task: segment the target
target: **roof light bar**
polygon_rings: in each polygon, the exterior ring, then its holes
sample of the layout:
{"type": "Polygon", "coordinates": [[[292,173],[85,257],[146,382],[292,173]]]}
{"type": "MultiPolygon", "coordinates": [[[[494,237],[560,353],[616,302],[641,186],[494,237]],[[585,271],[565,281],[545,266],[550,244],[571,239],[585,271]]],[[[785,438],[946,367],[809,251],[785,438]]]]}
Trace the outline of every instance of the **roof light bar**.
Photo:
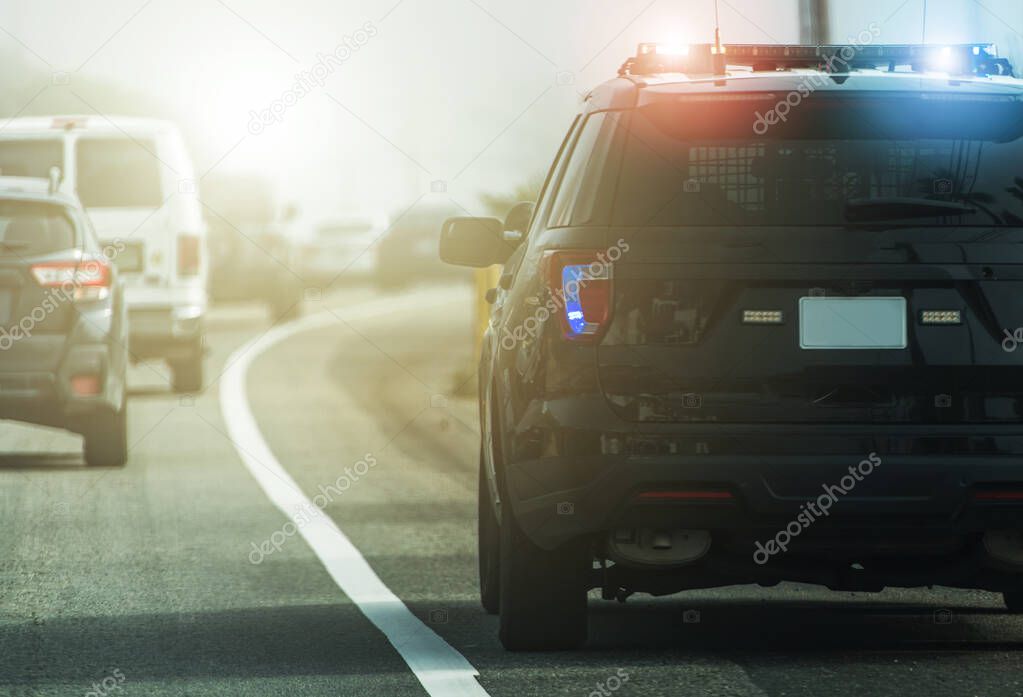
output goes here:
{"type": "Polygon", "coordinates": [[[690,46],[685,44],[661,44],[646,44],[653,52],[660,55],[679,56],[685,56],[689,54],[690,46]]]}
{"type": "Polygon", "coordinates": [[[85,116],[55,116],[51,122],[51,128],[61,130],[71,130],[79,128],[85,128],[90,120],[85,116]]]}
{"type": "Polygon", "coordinates": [[[832,73],[839,73],[857,69],[883,69],[893,72],[902,67],[915,72],[946,72],[950,74],[984,76],[994,75],[1014,77],[1013,68],[1007,59],[999,58],[994,44],[980,43],[949,45],[903,44],[893,45],[828,45],[728,44],[720,47],[720,51],[712,44],[693,44],[683,51],[676,46],[654,43],[641,43],[635,57],[629,59],[619,71],[620,75],[643,75],[663,73],[723,74],[725,59],[729,65],[767,71],[801,68],[817,69],[832,73]]]}

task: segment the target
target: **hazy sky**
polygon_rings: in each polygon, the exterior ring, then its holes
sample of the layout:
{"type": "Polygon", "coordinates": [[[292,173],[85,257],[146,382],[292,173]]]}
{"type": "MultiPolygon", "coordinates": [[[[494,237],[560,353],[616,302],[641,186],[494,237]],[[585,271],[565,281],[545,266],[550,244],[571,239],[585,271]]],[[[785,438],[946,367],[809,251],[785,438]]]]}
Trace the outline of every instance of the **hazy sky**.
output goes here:
{"type": "MultiPolygon", "coordinates": [[[[477,213],[477,193],[505,189],[545,169],[578,105],[579,93],[612,76],[622,61],[644,40],[711,41],[713,22],[713,0],[366,0],[349,2],[257,0],[6,0],[0,7],[0,51],[15,52],[42,70],[68,70],[72,89],[79,74],[101,77],[161,97],[192,123],[198,170],[265,172],[313,218],[353,210],[389,210],[406,205],[430,190],[430,181],[444,181],[450,196],[477,213]],[[251,126],[251,113],[270,108],[276,99],[280,120],[257,130],[251,126]],[[306,79],[306,93],[297,97],[296,75],[318,70],[324,84],[306,79]],[[317,69],[321,56],[337,52],[345,59],[317,69]]],[[[985,0],[984,9],[973,0],[930,0],[932,41],[974,41],[976,33],[1019,47],[1020,0],[985,0]]],[[[784,42],[798,40],[797,0],[720,0],[723,40],[731,42],[784,42]]],[[[836,41],[878,21],[884,41],[918,41],[923,0],[843,0],[832,5],[836,41]]]]}
{"type": "MultiPolygon", "coordinates": [[[[105,0],[98,4],[72,0],[6,0],[0,7],[0,48],[19,51],[41,67],[72,72],[79,70],[158,95],[194,120],[202,136],[196,165],[203,170],[225,155],[216,170],[261,170],[273,176],[289,197],[298,198],[314,216],[352,208],[391,208],[416,199],[435,180],[445,181],[451,195],[472,209],[479,191],[502,190],[546,168],[578,104],[578,93],[610,77],[641,40],[712,40],[713,3],[658,0],[394,0],[339,2],[312,0],[105,0]],[[254,136],[249,127],[250,112],[265,109],[292,89],[297,74],[314,70],[320,55],[332,53],[369,22],[376,34],[330,71],[322,87],[316,84],[282,112],[282,118],[254,136]]],[[[726,39],[736,41],[794,41],[797,31],[795,1],[729,0],[720,6],[726,39]]]]}

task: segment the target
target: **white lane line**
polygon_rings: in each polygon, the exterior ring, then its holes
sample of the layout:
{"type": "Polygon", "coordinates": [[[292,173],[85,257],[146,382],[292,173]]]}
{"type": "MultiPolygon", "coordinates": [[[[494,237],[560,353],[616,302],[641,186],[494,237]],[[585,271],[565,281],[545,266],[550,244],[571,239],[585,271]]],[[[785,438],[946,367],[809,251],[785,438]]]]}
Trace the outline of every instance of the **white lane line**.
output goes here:
{"type": "MultiPolygon", "coordinates": [[[[489,697],[477,680],[478,671],[458,652],[414,615],[380,579],[357,549],[335,523],[307,498],[275,457],[261,434],[247,401],[246,376],[250,364],[260,355],[282,341],[302,332],[338,324],[337,316],[322,313],[277,327],[240,348],[228,360],[229,367],[221,379],[220,399],[223,418],[240,458],[270,499],[296,526],[341,590],[388,639],[431,697],[489,697]],[[300,510],[307,521],[300,526],[294,519],[300,510]]],[[[335,312],[347,321],[449,303],[456,299],[451,293],[423,293],[416,297],[376,302],[335,312]]]]}

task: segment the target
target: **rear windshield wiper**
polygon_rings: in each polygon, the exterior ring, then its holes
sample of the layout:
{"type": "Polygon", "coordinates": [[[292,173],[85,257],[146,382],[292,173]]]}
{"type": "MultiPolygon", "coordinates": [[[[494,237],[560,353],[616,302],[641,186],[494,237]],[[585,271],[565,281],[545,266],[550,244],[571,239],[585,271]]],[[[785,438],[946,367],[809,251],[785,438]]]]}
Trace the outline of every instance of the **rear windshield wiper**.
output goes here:
{"type": "Polygon", "coordinates": [[[851,222],[872,222],[888,220],[967,215],[976,213],[978,209],[963,203],[940,201],[923,198],[888,197],[888,198],[854,199],[849,201],[845,208],[846,219],[851,222]]]}
{"type": "Polygon", "coordinates": [[[30,243],[26,241],[0,241],[0,250],[7,251],[14,251],[24,249],[30,246],[30,243]]]}

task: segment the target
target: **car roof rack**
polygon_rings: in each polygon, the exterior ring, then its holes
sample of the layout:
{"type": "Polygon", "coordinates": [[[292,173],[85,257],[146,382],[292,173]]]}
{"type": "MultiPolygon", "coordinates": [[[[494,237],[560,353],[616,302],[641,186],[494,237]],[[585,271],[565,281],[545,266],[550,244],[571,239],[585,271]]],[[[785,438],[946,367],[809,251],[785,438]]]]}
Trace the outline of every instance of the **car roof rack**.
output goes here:
{"type": "Polygon", "coordinates": [[[985,77],[992,75],[1014,77],[1013,67],[1007,59],[998,57],[996,45],[986,43],[946,45],[900,44],[872,45],[866,44],[791,45],[769,44],[697,44],[680,46],[657,43],[640,43],[636,56],[627,60],[619,70],[619,76],[637,76],[671,73],[725,75],[729,67],[766,71],[800,69],[814,69],[829,73],[843,73],[860,69],[879,69],[893,72],[939,72],[951,75],[985,77]]]}

